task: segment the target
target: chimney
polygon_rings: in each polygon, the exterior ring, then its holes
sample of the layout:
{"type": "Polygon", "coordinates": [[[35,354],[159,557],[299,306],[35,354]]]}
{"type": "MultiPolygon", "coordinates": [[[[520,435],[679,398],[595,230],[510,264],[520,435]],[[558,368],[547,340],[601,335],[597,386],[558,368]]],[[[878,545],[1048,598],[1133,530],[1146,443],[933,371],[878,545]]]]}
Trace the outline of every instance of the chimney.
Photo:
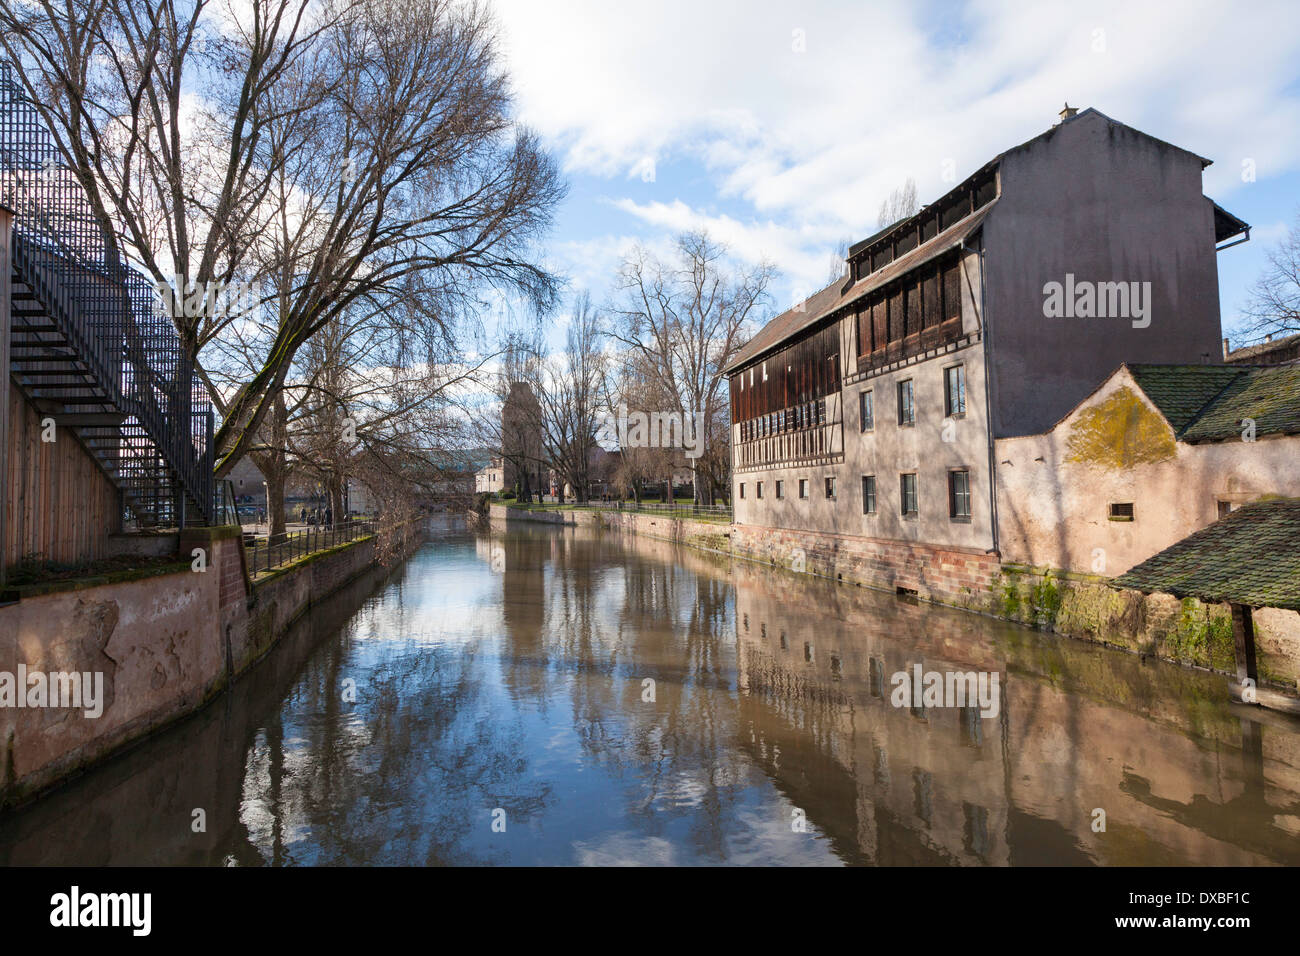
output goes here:
{"type": "Polygon", "coordinates": [[[1078,110],[1069,106],[1068,100],[1059,114],[1062,122],[1071,118],[1077,114],[1078,110]]]}
{"type": "Polygon", "coordinates": [[[1225,360],[1227,359],[1230,353],[1229,340],[1226,336],[1223,340],[1223,355],[1225,360]]]}

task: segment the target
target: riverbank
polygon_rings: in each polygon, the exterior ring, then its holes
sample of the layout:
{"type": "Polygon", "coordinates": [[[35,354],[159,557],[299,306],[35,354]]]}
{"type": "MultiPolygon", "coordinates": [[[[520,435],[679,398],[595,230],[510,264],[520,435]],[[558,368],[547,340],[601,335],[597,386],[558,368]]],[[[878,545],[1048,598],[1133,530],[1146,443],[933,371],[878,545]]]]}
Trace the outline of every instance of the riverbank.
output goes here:
{"type": "Polygon", "coordinates": [[[193,558],[167,568],[55,583],[34,589],[0,609],[0,675],[63,675],[22,690],[27,696],[0,705],[0,808],[18,805],[204,707],[274,647],[290,626],[321,600],[376,567],[406,559],[423,538],[419,526],[403,525],[305,556],[251,580],[239,527],[188,529],[180,535],[179,555],[193,558]]]}
{"type": "MultiPolygon", "coordinates": [[[[689,546],[860,587],[881,590],[966,610],[1065,636],[1235,677],[1234,648],[1229,607],[1112,588],[1103,576],[1078,575],[1005,563],[984,552],[916,550],[904,542],[888,542],[845,535],[807,534],[630,511],[589,509],[556,510],[522,509],[494,503],[489,505],[491,523],[505,527],[520,522],[593,527],[680,542],[689,546]]],[[[1264,609],[1254,616],[1260,677],[1258,704],[1300,714],[1300,614],[1264,609]]]]}

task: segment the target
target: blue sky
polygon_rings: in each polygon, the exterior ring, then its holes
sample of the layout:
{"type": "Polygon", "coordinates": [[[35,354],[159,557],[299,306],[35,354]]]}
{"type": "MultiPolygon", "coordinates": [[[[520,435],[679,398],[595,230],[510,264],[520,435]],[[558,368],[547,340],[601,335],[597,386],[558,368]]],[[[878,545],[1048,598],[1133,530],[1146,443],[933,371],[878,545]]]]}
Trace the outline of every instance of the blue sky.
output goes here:
{"type": "Polygon", "coordinates": [[[522,120],[545,136],[571,184],[548,248],[550,262],[599,302],[607,298],[619,258],[634,241],[665,250],[676,231],[705,227],[743,263],[771,259],[783,273],[773,290],[775,312],[826,284],[835,245],[874,233],[880,200],[910,176],[923,204],[946,192],[945,163],[962,179],[1001,151],[1050,127],[1065,100],[1103,113],[1215,161],[1204,174],[1204,192],[1253,226],[1251,242],[1219,254],[1221,307],[1227,335],[1271,247],[1300,213],[1300,6],[1293,3],[975,3],[709,2],[607,3],[495,0],[522,120]],[[1241,174],[1247,159],[1255,166],[1253,183],[1241,174]]]}

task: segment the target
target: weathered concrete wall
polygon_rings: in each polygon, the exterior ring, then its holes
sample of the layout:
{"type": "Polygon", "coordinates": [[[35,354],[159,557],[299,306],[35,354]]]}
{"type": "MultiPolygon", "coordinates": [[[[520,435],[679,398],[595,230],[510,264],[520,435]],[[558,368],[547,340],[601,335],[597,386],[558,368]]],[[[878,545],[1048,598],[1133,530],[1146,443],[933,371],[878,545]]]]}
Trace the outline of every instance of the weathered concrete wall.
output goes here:
{"type": "Polygon", "coordinates": [[[987,307],[992,371],[994,433],[1000,437],[1038,433],[1050,427],[1124,362],[1199,364],[1221,356],[1219,302],[1212,205],[1203,195],[1201,159],[1188,152],[1113,123],[1098,113],[1084,113],[1003,157],[999,171],[1000,195],[984,226],[987,307]],[[1150,326],[1136,329],[1129,318],[1045,318],[1043,311],[1045,283],[1064,282],[1067,273],[1087,282],[1151,282],[1150,326]]]}
{"type": "Polygon", "coordinates": [[[1238,506],[1266,495],[1300,496],[1300,436],[1265,436],[1254,442],[1234,441],[1193,444],[1176,442],[1171,428],[1137,386],[1127,369],[1121,369],[1058,425],[1044,434],[997,440],[995,457],[998,462],[999,548],[1007,562],[1116,576],[1216,520],[1219,500],[1238,506]],[[1109,517],[1110,503],[1134,503],[1134,521],[1114,521],[1109,517]]]}
{"type": "MultiPolygon", "coordinates": [[[[29,596],[0,609],[0,672],[16,674],[21,663],[30,671],[103,673],[103,711],[99,717],[87,717],[82,709],[0,707],[0,806],[21,802],[71,774],[197,709],[265,654],[313,604],[376,566],[377,539],[372,537],[313,554],[247,585],[242,541],[238,528],[189,529],[180,536],[181,564],[167,573],[29,596]],[[194,549],[202,549],[206,570],[200,573],[191,564],[194,549]]],[[[419,536],[404,543],[400,559],[412,551],[419,536]]]]}

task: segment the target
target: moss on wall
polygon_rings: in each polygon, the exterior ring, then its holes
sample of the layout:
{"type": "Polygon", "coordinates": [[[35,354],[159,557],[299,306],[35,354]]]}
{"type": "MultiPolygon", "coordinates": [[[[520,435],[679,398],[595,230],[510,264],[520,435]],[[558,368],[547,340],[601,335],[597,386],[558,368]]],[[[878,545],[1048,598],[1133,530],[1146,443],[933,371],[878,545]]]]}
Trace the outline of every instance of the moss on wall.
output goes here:
{"type": "Polygon", "coordinates": [[[1104,401],[1083,411],[1072,426],[1067,442],[1067,461],[1120,470],[1144,463],[1154,463],[1175,457],[1177,451],[1174,435],[1169,425],[1130,388],[1122,387],[1104,401]]]}

